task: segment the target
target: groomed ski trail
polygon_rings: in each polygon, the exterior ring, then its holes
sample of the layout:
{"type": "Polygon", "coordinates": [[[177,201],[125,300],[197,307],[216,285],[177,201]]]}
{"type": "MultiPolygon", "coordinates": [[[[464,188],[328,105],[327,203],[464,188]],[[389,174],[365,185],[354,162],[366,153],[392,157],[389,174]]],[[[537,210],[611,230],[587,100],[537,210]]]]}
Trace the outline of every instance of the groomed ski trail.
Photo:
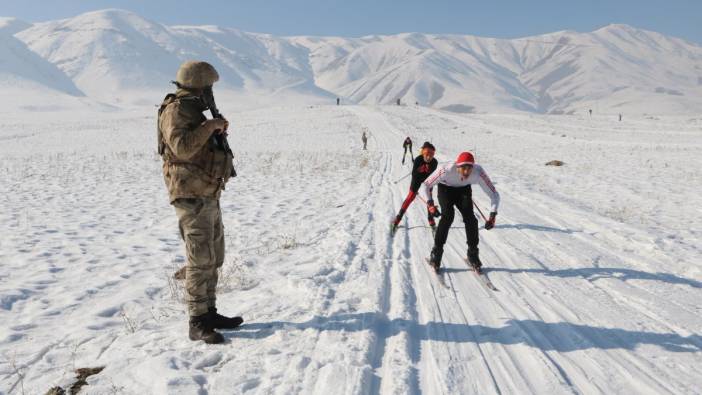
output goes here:
{"type": "MultiPolygon", "coordinates": [[[[641,255],[618,253],[621,237],[607,228],[607,221],[542,194],[528,194],[502,183],[497,188],[504,195],[497,228],[490,232],[481,229],[481,256],[499,293],[486,290],[464,264],[466,246],[461,217],[458,212],[445,249],[444,263],[451,292],[437,287],[424,260],[434,242],[426,222],[423,203],[417,199],[406,215],[389,249],[391,265],[388,282],[391,292],[388,319],[401,321],[406,326],[388,340],[383,369],[402,370],[401,354],[409,361],[410,377],[419,376],[418,384],[389,386],[430,393],[688,393],[702,381],[702,373],[692,373],[701,360],[702,337],[675,322],[700,324],[690,293],[700,293],[693,280],[688,288],[680,281],[684,297],[676,298],[669,288],[628,283],[626,273],[645,278],[648,271],[655,272],[656,262],[641,255]],[[655,357],[656,348],[676,354],[679,364],[670,365],[655,357]],[[670,297],[671,312],[648,307],[659,297],[670,297]],[[602,269],[602,277],[596,274],[598,261],[615,263],[618,268],[602,269]],[[589,231],[573,230],[572,222],[589,231]],[[591,262],[595,262],[591,276],[586,275],[591,262]],[[689,374],[680,377],[680,367],[689,374]],[[415,322],[404,322],[408,316],[415,322]]],[[[417,135],[417,129],[405,115],[411,111],[391,108],[351,107],[350,111],[358,116],[375,137],[376,149],[390,153],[393,161],[391,179],[399,178],[412,168],[401,164],[401,143],[406,135],[417,135]]],[[[462,138],[466,147],[428,131],[422,131],[438,147],[439,161],[452,159],[445,150],[471,149],[471,138],[462,138]]],[[[392,219],[406,193],[407,181],[390,186],[395,199],[385,223],[392,219]]],[[[460,126],[482,127],[464,117],[449,115],[444,118],[460,126]]],[[[486,168],[495,181],[505,179],[498,165],[486,168]]],[[[628,230],[637,237],[622,240],[633,246],[647,237],[628,230]]],[[[478,187],[472,195],[478,202],[487,200],[478,187]]],[[[434,111],[423,110],[435,117],[445,116],[434,111]]],[[[501,159],[513,163],[516,159],[505,156],[501,159]]]]}

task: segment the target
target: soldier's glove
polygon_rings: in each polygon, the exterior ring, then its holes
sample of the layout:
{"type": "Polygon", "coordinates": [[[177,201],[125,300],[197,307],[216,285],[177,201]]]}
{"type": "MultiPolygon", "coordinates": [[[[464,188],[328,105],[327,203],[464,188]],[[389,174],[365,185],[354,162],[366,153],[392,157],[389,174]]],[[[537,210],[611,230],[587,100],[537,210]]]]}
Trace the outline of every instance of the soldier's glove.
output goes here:
{"type": "Polygon", "coordinates": [[[492,229],[495,225],[497,212],[491,212],[489,218],[486,222],[485,225],[485,229],[488,230],[492,229]]]}
{"type": "Polygon", "coordinates": [[[229,125],[229,123],[226,119],[222,118],[216,118],[214,119],[207,120],[205,124],[209,129],[212,133],[218,134],[222,134],[226,135],[227,130],[229,125]]]}
{"type": "Polygon", "coordinates": [[[433,200],[430,200],[427,202],[429,214],[434,217],[439,217],[442,215],[441,214],[436,206],[434,205],[433,200]]]}

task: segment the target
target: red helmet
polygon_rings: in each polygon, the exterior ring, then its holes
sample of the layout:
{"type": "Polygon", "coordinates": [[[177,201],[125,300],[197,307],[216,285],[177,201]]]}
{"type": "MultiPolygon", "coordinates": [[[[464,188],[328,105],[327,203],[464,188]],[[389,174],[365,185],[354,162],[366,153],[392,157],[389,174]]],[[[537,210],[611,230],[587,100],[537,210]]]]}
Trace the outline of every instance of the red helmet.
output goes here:
{"type": "Polygon", "coordinates": [[[475,163],[473,154],[469,152],[463,152],[457,157],[456,162],[455,161],[456,166],[471,165],[475,163]]]}

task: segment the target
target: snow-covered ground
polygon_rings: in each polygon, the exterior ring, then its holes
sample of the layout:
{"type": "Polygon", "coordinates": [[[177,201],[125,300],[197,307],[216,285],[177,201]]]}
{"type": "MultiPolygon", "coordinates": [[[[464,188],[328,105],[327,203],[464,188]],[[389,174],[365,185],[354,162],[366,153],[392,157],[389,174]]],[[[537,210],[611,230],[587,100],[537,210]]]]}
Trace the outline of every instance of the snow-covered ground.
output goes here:
{"type": "MultiPolygon", "coordinates": [[[[105,366],[81,392],[86,394],[297,393],[336,394],[375,393],[521,393],[692,394],[702,389],[702,209],[701,187],[702,117],[633,118],[517,115],[461,115],[411,107],[319,106],[270,108],[236,113],[223,108],[235,128],[229,140],[236,150],[239,174],[222,197],[228,251],[218,299],[223,314],[242,314],[246,321],[240,330],[225,332],[225,346],[189,342],[181,287],[170,276],[184,261],[174,210],[168,204],[156,150],[153,113],[115,112],[2,114],[0,134],[0,393],[43,393],[53,385],[69,386],[75,368],[105,366]],[[451,160],[463,149],[473,150],[503,195],[497,227],[491,231],[481,230],[481,256],[499,292],[487,291],[463,263],[465,239],[459,214],[450,235],[444,260],[450,290],[440,287],[424,260],[433,244],[420,200],[415,202],[393,240],[387,226],[407,193],[408,179],[395,183],[411,169],[400,164],[404,136],[435,142],[440,160],[451,160]],[[362,128],[370,130],[369,151],[360,150],[362,128]],[[566,162],[564,167],[543,166],[553,158],[566,162]]],[[[484,211],[488,200],[478,189],[473,196],[484,211]]]]}

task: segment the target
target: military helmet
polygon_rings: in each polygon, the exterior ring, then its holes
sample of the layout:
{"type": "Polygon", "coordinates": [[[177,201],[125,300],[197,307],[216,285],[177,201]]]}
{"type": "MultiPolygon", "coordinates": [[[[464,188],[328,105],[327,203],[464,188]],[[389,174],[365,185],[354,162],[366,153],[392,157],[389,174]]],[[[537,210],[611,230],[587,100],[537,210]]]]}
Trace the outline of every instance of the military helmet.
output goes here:
{"type": "Polygon", "coordinates": [[[212,65],[203,61],[185,61],[180,67],[177,72],[176,81],[181,87],[198,89],[207,87],[212,85],[219,80],[219,75],[212,65]]]}

